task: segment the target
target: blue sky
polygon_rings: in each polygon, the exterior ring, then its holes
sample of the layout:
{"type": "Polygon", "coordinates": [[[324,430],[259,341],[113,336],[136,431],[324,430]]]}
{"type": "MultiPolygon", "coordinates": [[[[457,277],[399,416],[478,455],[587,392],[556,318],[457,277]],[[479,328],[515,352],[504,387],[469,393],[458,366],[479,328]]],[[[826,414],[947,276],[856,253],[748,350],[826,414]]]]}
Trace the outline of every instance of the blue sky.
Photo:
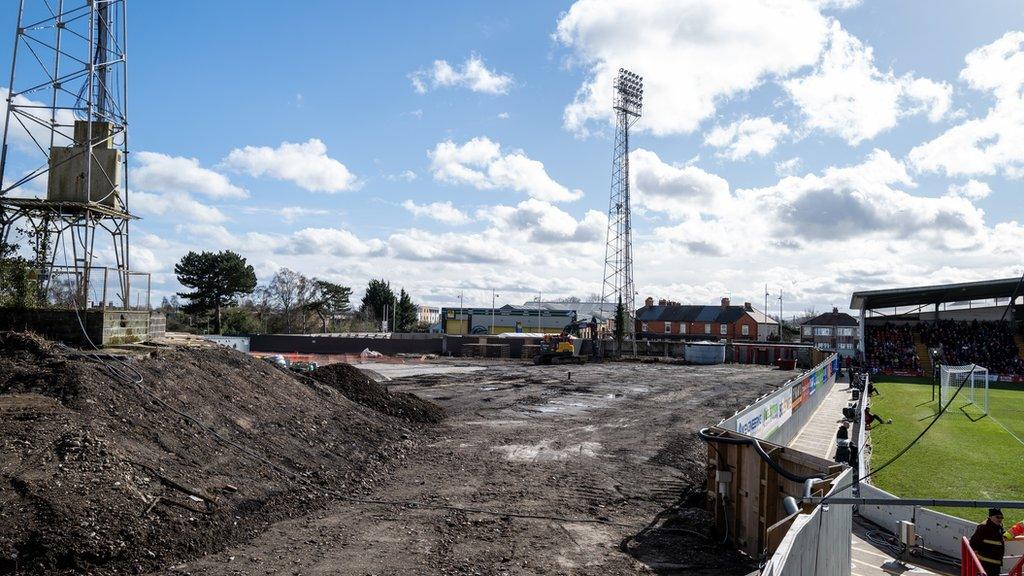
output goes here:
{"type": "MultiPolygon", "coordinates": [[[[764,284],[787,292],[787,309],[846,307],[851,290],[1019,275],[1022,212],[1017,192],[1024,165],[1024,137],[1024,6],[1013,2],[875,2],[794,0],[776,3],[699,0],[644,3],[643,8],[599,0],[575,2],[439,3],[238,2],[132,2],[129,7],[129,90],[133,165],[132,206],[144,219],[134,227],[134,267],[154,273],[158,295],[176,290],[171,267],[187,250],[232,248],[253,261],[262,283],[280,266],[353,285],[358,292],[369,278],[383,276],[424,303],[489,302],[492,287],[508,302],[600,291],[611,152],[609,71],[625,65],[646,77],[645,113],[633,139],[637,284],[640,294],[702,304],[726,296],[760,302],[764,284]]],[[[14,7],[0,11],[0,31],[14,28],[14,7]]],[[[10,61],[10,42],[2,43],[0,62],[10,61]]]]}

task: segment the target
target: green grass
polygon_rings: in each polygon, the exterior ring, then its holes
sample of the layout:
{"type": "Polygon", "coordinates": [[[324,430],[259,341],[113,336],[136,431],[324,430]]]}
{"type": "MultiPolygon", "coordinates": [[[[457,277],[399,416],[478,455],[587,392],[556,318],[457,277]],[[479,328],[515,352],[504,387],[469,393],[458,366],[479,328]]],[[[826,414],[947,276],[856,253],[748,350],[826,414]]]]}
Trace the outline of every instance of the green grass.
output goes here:
{"type": "MultiPolygon", "coordinates": [[[[982,417],[981,411],[972,405],[961,410],[966,393],[962,391],[947,411],[919,442],[898,460],[872,478],[873,484],[900,497],[1024,500],[1024,446],[1000,426],[1000,422],[1024,440],[1024,388],[989,390],[990,412],[998,418],[982,417]]],[[[878,467],[911,442],[929,423],[938,411],[937,402],[931,400],[931,385],[882,380],[874,382],[881,395],[872,399],[872,412],[893,420],[893,425],[876,425],[871,432],[872,445],[871,468],[878,467]]],[[[985,518],[985,509],[946,508],[939,511],[980,522],[985,518]]],[[[1024,511],[1006,511],[1008,525],[1024,518],[1024,511]]]]}

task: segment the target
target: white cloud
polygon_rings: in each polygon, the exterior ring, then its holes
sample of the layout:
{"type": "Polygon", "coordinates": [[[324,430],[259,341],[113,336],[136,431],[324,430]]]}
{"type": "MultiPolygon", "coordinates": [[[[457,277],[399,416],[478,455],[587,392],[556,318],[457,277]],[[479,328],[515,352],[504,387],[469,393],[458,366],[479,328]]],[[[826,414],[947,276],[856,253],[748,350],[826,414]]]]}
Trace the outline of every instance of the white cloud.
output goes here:
{"type": "Polygon", "coordinates": [[[528,158],[521,150],[502,155],[500,144],[485,137],[478,137],[459,145],[449,140],[438,144],[428,154],[431,160],[431,168],[435,180],[456,184],[467,184],[481,190],[508,189],[526,193],[533,198],[553,202],[572,201],[580,198],[584,194],[579,190],[571,190],[555,181],[548,175],[542,163],[528,158]]]}
{"type": "Polygon", "coordinates": [[[267,176],[278,180],[289,181],[308,191],[332,193],[354,189],[359,186],[356,178],[345,165],[327,155],[327,147],[321,140],[313,138],[303,143],[283,142],[278,148],[250,146],[232,150],[222,163],[227,168],[256,177],[267,176]]]}
{"type": "Polygon", "coordinates": [[[451,201],[435,202],[420,205],[411,200],[406,200],[401,204],[405,209],[417,217],[427,217],[442,223],[452,225],[461,225],[470,222],[471,218],[464,212],[456,208],[452,205],[451,201]]]}
{"type": "MultiPolygon", "coordinates": [[[[14,97],[15,106],[21,106],[20,113],[11,116],[8,140],[23,151],[38,153],[40,145],[45,151],[49,147],[50,129],[48,128],[50,120],[50,113],[47,109],[48,104],[30,99],[20,94],[14,97]],[[33,117],[40,121],[34,121],[33,117]]],[[[74,113],[66,109],[61,109],[56,112],[56,119],[59,126],[54,143],[59,146],[67,146],[71,144],[71,138],[63,135],[72,136],[72,126],[75,120],[74,113]]],[[[7,111],[7,100],[11,91],[7,88],[0,88],[0,117],[6,117],[7,111]]]]}
{"type": "Polygon", "coordinates": [[[620,2],[613,0],[578,0],[559,20],[554,38],[573,51],[574,60],[587,68],[588,76],[563,114],[566,128],[585,135],[593,121],[612,122],[610,102],[614,77],[621,66],[645,77],[644,112],[638,126],[659,135],[689,133],[714,114],[718,101],[752,90],[768,77],[783,77],[816,62],[826,39],[828,20],[815,2],[803,0],[755,0],[743,2],[715,0],[650,0],[643,2],[620,2]]]}
{"type": "Polygon", "coordinates": [[[675,217],[680,218],[701,213],[718,214],[728,211],[732,198],[730,194],[728,181],[692,165],[673,165],[663,162],[656,153],[643,149],[636,149],[630,155],[631,176],[635,199],[639,207],[654,211],[665,212],[675,217]]]}
{"type": "Polygon", "coordinates": [[[384,176],[384,179],[390,181],[399,181],[412,182],[416,180],[418,176],[414,171],[410,170],[405,170],[398,174],[388,174],[384,176]]]}
{"type": "Polygon", "coordinates": [[[498,119],[503,119],[503,120],[511,118],[510,117],[510,113],[506,112],[502,112],[497,115],[498,119]]]}
{"type": "Polygon", "coordinates": [[[169,192],[161,194],[155,194],[142,191],[132,191],[130,198],[130,208],[132,212],[138,214],[164,217],[175,223],[186,223],[217,224],[227,221],[226,216],[216,207],[204,204],[193,199],[185,193],[177,192],[169,192]]]}
{"type": "Polygon", "coordinates": [[[991,189],[987,183],[972,179],[961,185],[951,184],[948,189],[948,194],[952,196],[965,198],[969,200],[979,200],[988,197],[991,193],[991,189]]]}
{"type": "Polygon", "coordinates": [[[328,210],[308,208],[299,206],[286,206],[284,207],[275,207],[271,208],[265,207],[247,207],[243,210],[248,214],[267,214],[279,216],[284,223],[291,224],[301,218],[305,218],[311,216],[317,216],[329,214],[328,210]]]}
{"type": "Polygon", "coordinates": [[[741,204],[760,216],[769,224],[777,236],[812,241],[843,241],[878,234],[894,239],[921,238],[935,246],[956,249],[974,248],[984,241],[985,226],[983,212],[961,197],[945,196],[936,198],[912,195],[902,189],[915,187],[904,165],[885,151],[875,149],[860,165],[841,168],[827,168],[821,176],[811,174],[801,177],[786,177],[773,186],[736,191],[741,204]]]}
{"type": "Polygon", "coordinates": [[[789,159],[775,163],[775,172],[777,176],[791,176],[796,174],[800,169],[802,165],[802,160],[798,157],[794,157],[789,159]]]}
{"type": "Polygon", "coordinates": [[[281,254],[303,255],[318,254],[337,256],[360,256],[379,255],[383,253],[384,245],[380,240],[373,239],[365,241],[361,240],[354,234],[346,230],[333,228],[305,228],[294,232],[280,239],[274,251],[281,254]]]}
{"type": "Polygon", "coordinates": [[[482,220],[490,220],[501,234],[525,234],[529,241],[541,243],[556,243],[568,241],[577,243],[592,242],[604,239],[607,227],[607,215],[595,210],[589,210],[579,222],[570,214],[547,202],[532,198],[521,202],[514,207],[501,205],[484,208],[477,212],[477,217],[482,220]]]}
{"type": "Polygon", "coordinates": [[[426,70],[419,70],[408,75],[416,92],[425,94],[430,88],[447,87],[463,87],[475,92],[493,94],[506,94],[513,84],[512,75],[499,73],[488,69],[479,55],[473,54],[465,60],[461,67],[457,69],[445,60],[435,60],[431,68],[426,70]]]}
{"type": "Polygon", "coordinates": [[[829,33],[829,47],[812,73],[806,76],[785,81],[783,85],[796,104],[802,109],[808,127],[840,136],[853,146],[895,127],[900,117],[923,112],[934,122],[940,120],[949,109],[952,88],[947,84],[907,74],[898,77],[890,70],[882,73],[874,65],[873,49],[843,29],[838,22],[832,21],[829,33]]]}
{"type": "Polygon", "coordinates": [[[995,98],[995,103],[984,117],[967,120],[949,129],[934,139],[913,148],[908,155],[909,162],[918,170],[925,172],[940,172],[950,176],[992,175],[1001,174],[1013,178],[1024,177],[1024,97],[1021,93],[1024,82],[1024,32],[1008,32],[995,42],[971,51],[965,58],[966,65],[959,77],[975,90],[990,92],[995,98]]]}
{"type": "Polygon", "coordinates": [[[246,190],[232,184],[226,176],[212,170],[201,167],[197,159],[171,156],[155,152],[141,151],[132,154],[132,158],[139,163],[131,173],[133,186],[149,192],[172,193],[197,193],[213,198],[245,198],[249,196],[246,190]]]}
{"type": "Polygon", "coordinates": [[[451,233],[437,234],[415,229],[411,229],[391,235],[388,240],[389,251],[394,257],[404,260],[453,263],[523,263],[523,258],[500,237],[492,234],[455,234],[451,233]]]}
{"type": "Polygon", "coordinates": [[[764,156],[770,153],[776,146],[782,137],[789,134],[789,129],[784,123],[774,122],[771,118],[765,117],[750,118],[745,116],[739,120],[723,127],[717,127],[708,133],[705,138],[705,143],[716,148],[724,148],[720,155],[735,161],[745,159],[752,154],[764,156]]]}

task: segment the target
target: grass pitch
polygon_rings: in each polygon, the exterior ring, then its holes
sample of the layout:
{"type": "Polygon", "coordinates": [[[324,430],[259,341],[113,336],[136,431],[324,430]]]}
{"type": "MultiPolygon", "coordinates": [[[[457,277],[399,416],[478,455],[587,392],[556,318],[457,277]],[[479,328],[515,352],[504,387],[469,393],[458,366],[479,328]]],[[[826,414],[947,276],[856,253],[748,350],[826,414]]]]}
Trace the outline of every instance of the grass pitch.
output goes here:
{"type": "MultiPolygon", "coordinates": [[[[965,406],[966,392],[962,391],[927,434],[902,457],[872,478],[874,485],[901,497],[1024,500],[1024,445],[1017,438],[1024,438],[1024,388],[989,390],[990,413],[996,417],[986,416],[975,406],[965,406]]],[[[883,378],[874,382],[881,395],[872,399],[872,413],[894,420],[892,425],[876,425],[871,431],[872,444],[871,469],[877,468],[911,442],[929,423],[939,410],[930,385],[887,381],[883,378]]],[[[985,519],[986,509],[946,508],[938,511],[979,522],[985,519]]],[[[1024,518],[1024,510],[1004,510],[1008,525],[1024,518]]]]}

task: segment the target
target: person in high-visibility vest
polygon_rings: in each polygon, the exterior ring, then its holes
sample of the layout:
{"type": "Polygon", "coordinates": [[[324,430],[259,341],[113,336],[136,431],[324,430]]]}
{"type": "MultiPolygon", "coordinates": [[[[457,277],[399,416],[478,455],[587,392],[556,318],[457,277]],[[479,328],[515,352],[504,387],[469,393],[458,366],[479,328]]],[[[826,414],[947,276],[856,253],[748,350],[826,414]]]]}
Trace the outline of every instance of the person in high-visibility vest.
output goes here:
{"type": "Polygon", "coordinates": [[[987,520],[978,525],[970,540],[970,545],[980,560],[988,576],[999,576],[1005,549],[1005,541],[1014,539],[1010,531],[1005,531],[1003,527],[1003,515],[1000,508],[990,508],[987,520]]]}

